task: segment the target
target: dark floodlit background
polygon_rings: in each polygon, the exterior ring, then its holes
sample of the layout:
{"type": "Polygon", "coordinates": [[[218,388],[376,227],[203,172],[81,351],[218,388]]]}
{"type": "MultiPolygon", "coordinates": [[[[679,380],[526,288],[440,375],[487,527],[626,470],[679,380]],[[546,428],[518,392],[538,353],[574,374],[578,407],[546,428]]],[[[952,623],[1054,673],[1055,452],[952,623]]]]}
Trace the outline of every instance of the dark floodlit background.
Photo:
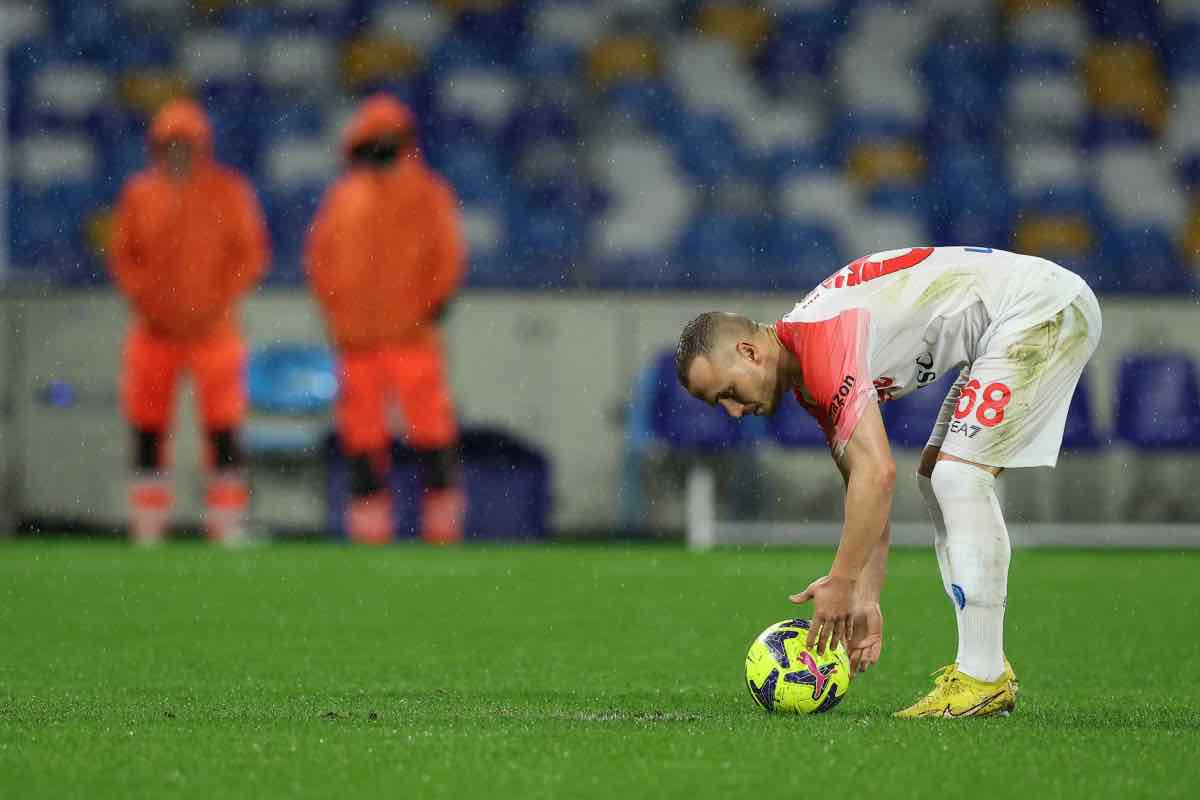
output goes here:
{"type": "MultiPolygon", "coordinates": [[[[1103,297],[1106,335],[1072,415],[1063,467],[1053,477],[1011,481],[1006,501],[1019,522],[1178,521],[1198,516],[1190,465],[1200,447],[1198,278],[1200,238],[1200,3],[1183,0],[911,0],[779,0],[757,4],[726,0],[460,1],[1,0],[0,262],[5,284],[0,362],[4,370],[3,508],[11,523],[47,521],[114,528],[122,518],[126,440],[114,399],[124,313],[103,269],[111,206],[124,180],[143,164],[146,120],[167,99],[185,92],[199,99],[213,117],[218,157],[251,176],[268,216],[275,258],[266,284],[245,311],[247,333],[256,347],[324,341],[304,288],[300,255],[305,232],[323,189],[339,169],[338,132],[360,97],[386,89],[412,105],[426,156],[459,192],[470,245],[470,278],[448,324],[454,381],[464,424],[517,442],[502,469],[480,466],[476,480],[525,510],[511,525],[571,532],[678,530],[683,526],[682,477],[699,457],[716,465],[721,515],[821,521],[837,514],[837,475],[807,428],[795,436],[693,423],[654,361],[688,317],[713,306],[778,318],[811,285],[859,254],[917,244],[984,244],[1048,256],[1081,273],[1103,297]],[[501,480],[523,458],[543,469],[547,497],[501,480]]],[[[328,406],[272,404],[272,384],[260,388],[248,441],[255,458],[255,517],[271,530],[322,531],[333,493],[324,465],[328,406]]],[[[940,396],[887,410],[903,461],[913,460],[940,396]]],[[[194,439],[182,429],[175,446],[178,480],[198,482],[194,439]]],[[[897,519],[921,520],[923,513],[906,485],[897,500],[897,519]]]]}

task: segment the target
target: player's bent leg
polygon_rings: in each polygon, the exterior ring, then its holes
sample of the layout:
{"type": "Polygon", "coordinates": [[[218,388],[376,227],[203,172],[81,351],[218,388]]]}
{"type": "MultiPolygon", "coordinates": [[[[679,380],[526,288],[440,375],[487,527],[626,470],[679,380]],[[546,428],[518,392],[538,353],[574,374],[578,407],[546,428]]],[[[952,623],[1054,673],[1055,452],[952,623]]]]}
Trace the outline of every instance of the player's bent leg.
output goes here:
{"type": "Polygon", "coordinates": [[[133,472],[128,491],[128,497],[131,539],[135,544],[148,546],[160,543],[164,540],[173,500],[173,489],[170,481],[163,469],[163,436],[161,431],[135,428],[133,430],[133,472]]]}
{"type": "Polygon", "coordinates": [[[960,621],[960,638],[957,662],[960,670],[981,681],[991,682],[1004,674],[1003,626],[1007,589],[1007,576],[1011,550],[1008,534],[995,492],[995,474],[991,468],[943,456],[936,465],[931,484],[946,522],[947,538],[947,557],[954,580],[951,588],[960,621]]]}

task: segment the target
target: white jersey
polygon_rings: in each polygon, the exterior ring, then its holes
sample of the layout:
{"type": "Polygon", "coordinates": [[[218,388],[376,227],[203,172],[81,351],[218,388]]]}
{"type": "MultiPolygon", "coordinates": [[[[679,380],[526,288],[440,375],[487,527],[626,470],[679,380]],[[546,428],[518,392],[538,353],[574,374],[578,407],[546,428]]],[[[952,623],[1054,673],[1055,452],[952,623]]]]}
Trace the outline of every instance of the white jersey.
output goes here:
{"type": "Polygon", "coordinates": [[[783,323],[811,323],[830,319],[850,309],[866,311],[868,340],[866,347],[867,369],[882,398],[897,398],[975,360],[982,344],[999,327],[1015,320],[1028,320],[1031,325],[1051,318],[1087,288],[1081,277],[1045,259],[980,247],[925,247],[881,252],[855,260],[815,288],[782,319],[783,323]]]}

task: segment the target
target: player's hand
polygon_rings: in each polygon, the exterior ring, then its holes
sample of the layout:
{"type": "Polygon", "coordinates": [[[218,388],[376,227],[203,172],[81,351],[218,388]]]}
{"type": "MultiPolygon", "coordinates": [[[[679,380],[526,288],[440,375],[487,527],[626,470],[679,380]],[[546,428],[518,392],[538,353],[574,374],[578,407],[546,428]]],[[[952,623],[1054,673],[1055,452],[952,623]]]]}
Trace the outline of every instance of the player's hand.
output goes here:
{"type": "Polygon", "coordinates": [[[793,603],[801,604],[812,600],[814,608],[805,647],[816,646],[818,655],[823,655],[827,647],[836,648],[840,642],[849,642],[853,634],[853,620],[852,613],[855,582],[851,579],[826,575],[812,582],[804,591],[789,598],[793,603]]]}
{"type": "Polygon", "coordinates": [[[857,603],[852,613],[852,633],[847,642],[847,646],[852,672],[866,672],[868,668],[878,662],[882,646],[883,617],[878,602],[857,603]]]}

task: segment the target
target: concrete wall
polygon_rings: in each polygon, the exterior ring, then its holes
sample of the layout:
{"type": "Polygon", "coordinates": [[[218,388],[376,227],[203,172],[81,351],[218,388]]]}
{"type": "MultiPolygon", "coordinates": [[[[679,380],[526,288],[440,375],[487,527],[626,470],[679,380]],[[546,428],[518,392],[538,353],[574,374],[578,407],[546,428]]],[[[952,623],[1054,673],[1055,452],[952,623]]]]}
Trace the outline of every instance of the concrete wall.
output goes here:
{"type": "MultiPolygon", "coordinates": [[[[555,467],[555,523],[560,529],[606,529],[615,524],[624,409],[633,377],[656,349],[673,344],[684,322],[699,311],[715,308],[738,309],[765,321],[788,311],[794,298],[761,296],[470,293],[458,299],[448,324],[450,370],[461,417],[468,425],[497,424],[546,449],[555,467]]],[[[118,526],[122,519],[128,436],[116,406],[119,358],[125,320],[123,303],[107,291],[2,298],[0,348],[13,399],[14,424],[0,433],[13,460],[15,501],[23,515],[83,518],[118,526]],[[76,404],[63,408],[48,406],[38,396],[55,379],[71,383],[79,394],[76,404]]],[[[1106,300],[1104,340],[1089,372],[1099,425],[1109,425],[1117,360],[1127,351],[1165,347],[1189,350],[1200,359],[1200,312],[1186,301],[1106,300]]],[[[783,498],[783,512],[817,518],[834,516],[839,496],[836,475],[825,454],[763,453],[769,494],[821,497],[799,512],[783,498]]],[[[314,530],[321,526],[320,471],[269,471],[256,475],[256,516],[264,522],[314,530]]],[[[323,341],[321,324],[305,294],[299,291],[262,292],[247,304],[245,329],[253,346],[278,341],[323,341]]],[[[184,393],[173,458],[182,514],[196,516],[200,501],[199,449],[190,397],[184,393]]],[[[1100,465],[1074,464],[1092,476],[1104,473],[1107,489],[1079,487],[1075,494],[1100,491],[1117,503],[1110,485],[1129,458],[1114,453],[1100,465]]],[[[669,489],[655,507],[654,521],[667,527],[680,523],[678,502],[669,489]]],[[[923,513],[906,483],[897,502],[897,517],[919,519],[923,513]]],[[[1026,514],[1054,513],[1052,497],[1040,512],[1029,502],[1026,514]]],[[[1045,494],[1046,481],[1035,477],[1029,487],[1045,494]]],[[[901,468],[911,467],[913,454],[904,454],[901,468]]]]}

